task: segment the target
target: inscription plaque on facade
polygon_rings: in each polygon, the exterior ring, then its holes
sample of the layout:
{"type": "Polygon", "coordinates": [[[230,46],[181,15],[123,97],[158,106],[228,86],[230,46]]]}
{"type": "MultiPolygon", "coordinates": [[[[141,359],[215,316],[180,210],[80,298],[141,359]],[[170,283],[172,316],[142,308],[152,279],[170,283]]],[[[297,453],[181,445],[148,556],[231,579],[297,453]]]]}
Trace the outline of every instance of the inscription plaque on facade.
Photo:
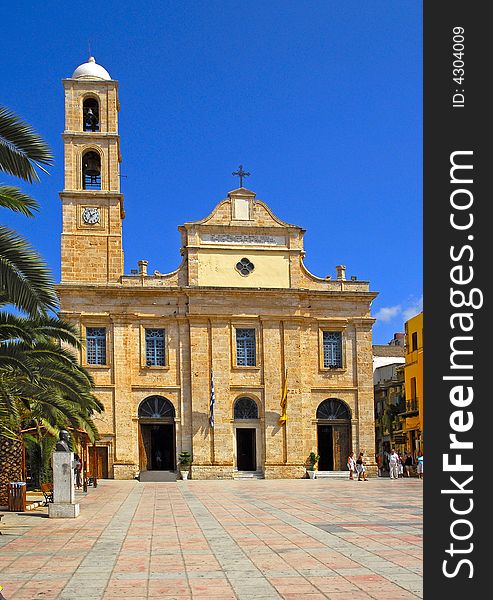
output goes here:
{"type": "Polygon", "coordinates": [[[284,246],[286,242],[284,236],[255,235],[247,234],[204,234],[201,235],[202,242],[207,243],[222,244],[241,245],[284,246]]]}

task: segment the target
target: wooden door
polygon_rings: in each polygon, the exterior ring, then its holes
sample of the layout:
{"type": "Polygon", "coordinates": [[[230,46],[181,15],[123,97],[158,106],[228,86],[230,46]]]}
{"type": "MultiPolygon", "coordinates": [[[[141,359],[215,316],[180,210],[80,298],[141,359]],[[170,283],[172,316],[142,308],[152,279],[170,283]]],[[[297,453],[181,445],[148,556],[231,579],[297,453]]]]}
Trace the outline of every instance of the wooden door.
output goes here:
{"type": "Polygon", "coordinates": [[[336,471],[346,470],[347,458],[349,451],[349,426],[345,424],[343,425],[333,425],[333,469],[336,471]]]}
{"type": "Polygon", "coordinates": [[[152,459],[151,446],[152,442],[151,437],[151,425],[145,424],[140,424],[139,429],[139,445],[140,467],[141,470],[152,470],[152,459]]]}
{"type": "Polygon", "coordinates": [[[108,447],[97,447],[97,479],[108,479],[108,447]]]}
{"type": "Polygon", "coordinates": [[[97,479],[108,479],[108,447],[104,446],[98,446],[89,449],[89,475],[92,476],[96,475],[97,479]]]}

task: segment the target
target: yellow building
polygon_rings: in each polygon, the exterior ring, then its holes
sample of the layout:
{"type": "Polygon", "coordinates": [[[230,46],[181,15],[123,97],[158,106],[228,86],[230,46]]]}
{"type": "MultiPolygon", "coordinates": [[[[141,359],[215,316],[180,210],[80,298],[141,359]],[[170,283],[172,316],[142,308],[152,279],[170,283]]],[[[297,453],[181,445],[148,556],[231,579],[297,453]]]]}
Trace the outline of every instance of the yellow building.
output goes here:
{"type": "Polygon", "coordinates": [[[416,456],[419,451],[423,451],[423,312],[405,322],[406,347],[405,360],[405,379],[406,411],[400,416],[404,417],[403,434],[407,437],[406,444],[406,451],[411,452],[416,456]]]}
{"type": "Polygon", "coordinates": [[[118,124],[118,84],[92,57],[65,80],[65,186],[61,194],[63,219],[61,281],[58,289],[63,317],[79,324],[85,344],[80,361],[94,375],[97,395],[105,405],[105,412],[95,420],[101,435],[97,448],[98,476],[120,478],[146,477],[152,471],[176,471],[179,452],[192,452],[194,478],[230,478],[245,470],[267,478],[304,476],[306,459],[312,450],[320,453],[320,470],[344,470],[349,449],[366,451],[371,472],[374,455],[371,301],[376,297],[365,280],[347,279],[343,265],[336,266],[337,278],[313,276],[304,265],[303,228],[283,222],[251,191],[243,187],[229,192],[206,217],[180,226],[182,263],[172,273],[147,272],[147,261],[139,260],[139,268],[126,275],[123,269],[122,224],[125,215],[119,183],[120,151],[118,124]],[[280,421],[283,386],[287,388],[286,423],[280,421]]]}

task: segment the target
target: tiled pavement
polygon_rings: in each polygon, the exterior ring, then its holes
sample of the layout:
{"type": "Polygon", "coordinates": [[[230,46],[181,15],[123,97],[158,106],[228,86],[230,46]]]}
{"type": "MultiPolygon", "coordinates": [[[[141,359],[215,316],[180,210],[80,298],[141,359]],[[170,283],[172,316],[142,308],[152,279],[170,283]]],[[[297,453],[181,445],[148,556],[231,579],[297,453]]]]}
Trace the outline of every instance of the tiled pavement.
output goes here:
{"type": "Polygon", "coordinates": [[[99,486],[80,499],[82,515],[76,519],[47,519],[44,507],[22,515],[7,513],[0,528],[0,580],[6,600],[36,599],[85,600],[135,598],[157,598],[183,600],[193,598],[256,600],[268,599],[311,600],[326,598],[337,600],[395,600],[422,597],[422,481],[415,479],[406,480],[372,479],[367,482],[308,480],[179,481],[175,483],[140,483],[136,481],[101,481],[99,486]]]}

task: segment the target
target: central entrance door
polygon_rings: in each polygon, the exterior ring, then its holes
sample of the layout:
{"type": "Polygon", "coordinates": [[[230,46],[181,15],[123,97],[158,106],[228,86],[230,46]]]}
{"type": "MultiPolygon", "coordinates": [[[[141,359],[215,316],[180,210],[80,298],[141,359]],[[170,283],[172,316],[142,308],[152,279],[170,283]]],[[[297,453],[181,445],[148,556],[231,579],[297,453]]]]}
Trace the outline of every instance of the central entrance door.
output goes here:
{"type": "Polygon", "coordinates": [[[160,396],[151,396],[143,401],[139,407],[139,452],[140,470],[145,471],[172,471],[176,470],[175,449],[175,425],[174,421],[175,411],[173,406],[169,400],[160,396]]]}
{"type": "Polygon", "coordinates": [[[141,423],[141,433],[144,453],[141,468],[147,470],[174,470],[174,426],[171,424],[147,424],[141,423]]]}
{"type": "Polygon", "coordinates": [[[256,471],[256,428],[237,428],[236,431],[237,453],[237,469],[241,471],[256,471]]]}

